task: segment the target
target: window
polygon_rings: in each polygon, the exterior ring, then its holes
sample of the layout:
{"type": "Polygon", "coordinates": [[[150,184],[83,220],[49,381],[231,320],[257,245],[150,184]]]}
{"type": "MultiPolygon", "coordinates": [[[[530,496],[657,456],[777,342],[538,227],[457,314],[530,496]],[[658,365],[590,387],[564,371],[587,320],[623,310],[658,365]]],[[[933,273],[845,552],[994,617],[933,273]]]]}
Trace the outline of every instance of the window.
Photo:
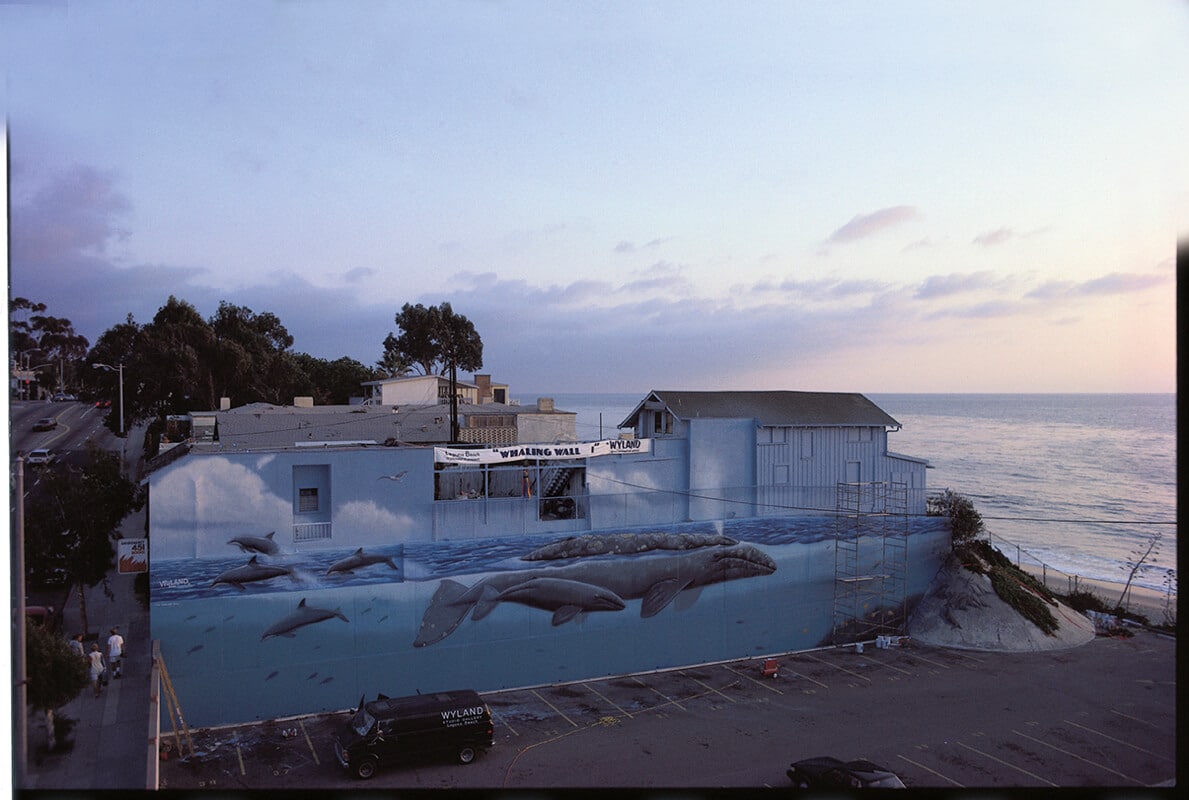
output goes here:
{"type": "Polygon", "coordinates": [[[654,412],[654,428],[653,432],[657,434],[670,434],[673,432],[672,423],[672,416],[663,410],[654,412]]]}
{"type": "Polygon", "coordinates": [[[800,433],[800,454],[801,458],[813,458],[813,430],[802,430],[800,433]]]}
{"type": "Polygon", "coordinates": [[[319,511],[318,492],[318,488],[299,488],[298,509],[298,513],[315,513],[319,511]]]}

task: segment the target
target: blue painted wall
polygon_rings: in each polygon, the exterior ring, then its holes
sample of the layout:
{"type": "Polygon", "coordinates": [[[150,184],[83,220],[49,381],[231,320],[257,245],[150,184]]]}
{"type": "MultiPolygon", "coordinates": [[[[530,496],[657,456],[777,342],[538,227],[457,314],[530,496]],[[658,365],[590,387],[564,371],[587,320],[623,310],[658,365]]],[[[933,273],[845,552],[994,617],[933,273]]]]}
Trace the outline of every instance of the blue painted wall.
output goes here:
{"type": "MultiPolygon", "coordinates": [[[[642,599],[628,600],[623,610],[587,612],[554,627],[551,611],[503,601],[479,621],[466,615],[455,630],[432,644],[415,647],[421,622],[445,580],[467,588],[492,575],[529,571],[548,576],[566,562],[524,562],[520,556],[559,537],[513,537],[450,543],[407,544],[373,548],[397,567],[379,562],[348,575],[326,573],[349,549],[277,557],[294,572],[237,588],[211,584],[220,572],[242,563],[243,557],[154,561],[152,605],[153,628],[189,722],[197,727],[349,708],[364,694],[402,694],[468,686],[482,691],[573,680],[816,647],[828,640],[832,627],[834,562],[833,519],[801,517],[753,519],[669,526],[667,532],[724,535],[752,545],[773,560],[775,572],[688,589],[655,617],[641,618],[642,599]],[[310,615],[326,617],[292,630],[292,637],[264,635],[280,621],[295,613],[303,599],[310,615]]],[[[940,518],[917,519],[910,540],[909,595],[923,594],[948,548],[948,530],[940,518]]],[[[689,553],[653,553],[613,559],[674,559],[689,553]]]]}

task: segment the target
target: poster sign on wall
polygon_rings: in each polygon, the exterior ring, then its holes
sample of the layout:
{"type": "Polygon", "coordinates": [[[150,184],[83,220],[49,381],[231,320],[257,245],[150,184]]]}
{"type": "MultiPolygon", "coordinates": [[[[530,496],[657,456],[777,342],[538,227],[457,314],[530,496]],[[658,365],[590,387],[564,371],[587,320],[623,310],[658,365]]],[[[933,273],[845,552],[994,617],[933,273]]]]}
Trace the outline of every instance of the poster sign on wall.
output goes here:
{"type": "Polygon", "coordinates": [[[492,464],[528,460],[554,460],[577,459],[617,454],[634,454],[650,452],[651,439],[611,439],[591,442],[575,442],[552,444],[520,444],[501,447],[466,448],[435,447],[435,462],[441,464],[492,464]]]}
{"type": "Polygon", "coordinates": [[[144,538],[137,539],[121,539],[117,540],[118,552],[119,573],[139,573],[148,571],[148,556],[147,552],[148,540],[144,538]]]}

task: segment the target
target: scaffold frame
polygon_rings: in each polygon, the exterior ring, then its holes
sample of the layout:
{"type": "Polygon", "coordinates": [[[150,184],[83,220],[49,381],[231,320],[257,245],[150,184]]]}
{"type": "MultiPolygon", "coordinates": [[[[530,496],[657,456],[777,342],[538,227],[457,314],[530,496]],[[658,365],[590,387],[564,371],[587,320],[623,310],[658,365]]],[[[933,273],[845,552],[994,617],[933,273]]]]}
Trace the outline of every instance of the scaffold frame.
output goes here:
{"type": "Polygon", "coordinates": [[[903,632],[907,607],[908,515],[908,488],[906,483],[883,481],[839,482],[836,486],[835,519],[835,570],[832,638],[835,644],[867,640],[879,635],[895,635],[903,632]]]}

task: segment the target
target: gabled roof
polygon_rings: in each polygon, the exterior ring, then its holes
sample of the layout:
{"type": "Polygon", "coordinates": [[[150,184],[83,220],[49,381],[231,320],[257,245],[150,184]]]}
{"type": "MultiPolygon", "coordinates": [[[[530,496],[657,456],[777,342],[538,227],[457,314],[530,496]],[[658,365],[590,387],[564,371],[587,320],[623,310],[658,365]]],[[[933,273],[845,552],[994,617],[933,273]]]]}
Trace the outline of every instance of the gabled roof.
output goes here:
{"type": "Polygon", "coordinates": [[[870,426],[901,427],[899,423],[862,394],[846,393],[783,391],[682,391],[654,390],[620,423],[620,427],[633,427],[642,410],[663,407],[682,420],[702,418],[717,419],[754,419],[764,426],[870,426]]]}

